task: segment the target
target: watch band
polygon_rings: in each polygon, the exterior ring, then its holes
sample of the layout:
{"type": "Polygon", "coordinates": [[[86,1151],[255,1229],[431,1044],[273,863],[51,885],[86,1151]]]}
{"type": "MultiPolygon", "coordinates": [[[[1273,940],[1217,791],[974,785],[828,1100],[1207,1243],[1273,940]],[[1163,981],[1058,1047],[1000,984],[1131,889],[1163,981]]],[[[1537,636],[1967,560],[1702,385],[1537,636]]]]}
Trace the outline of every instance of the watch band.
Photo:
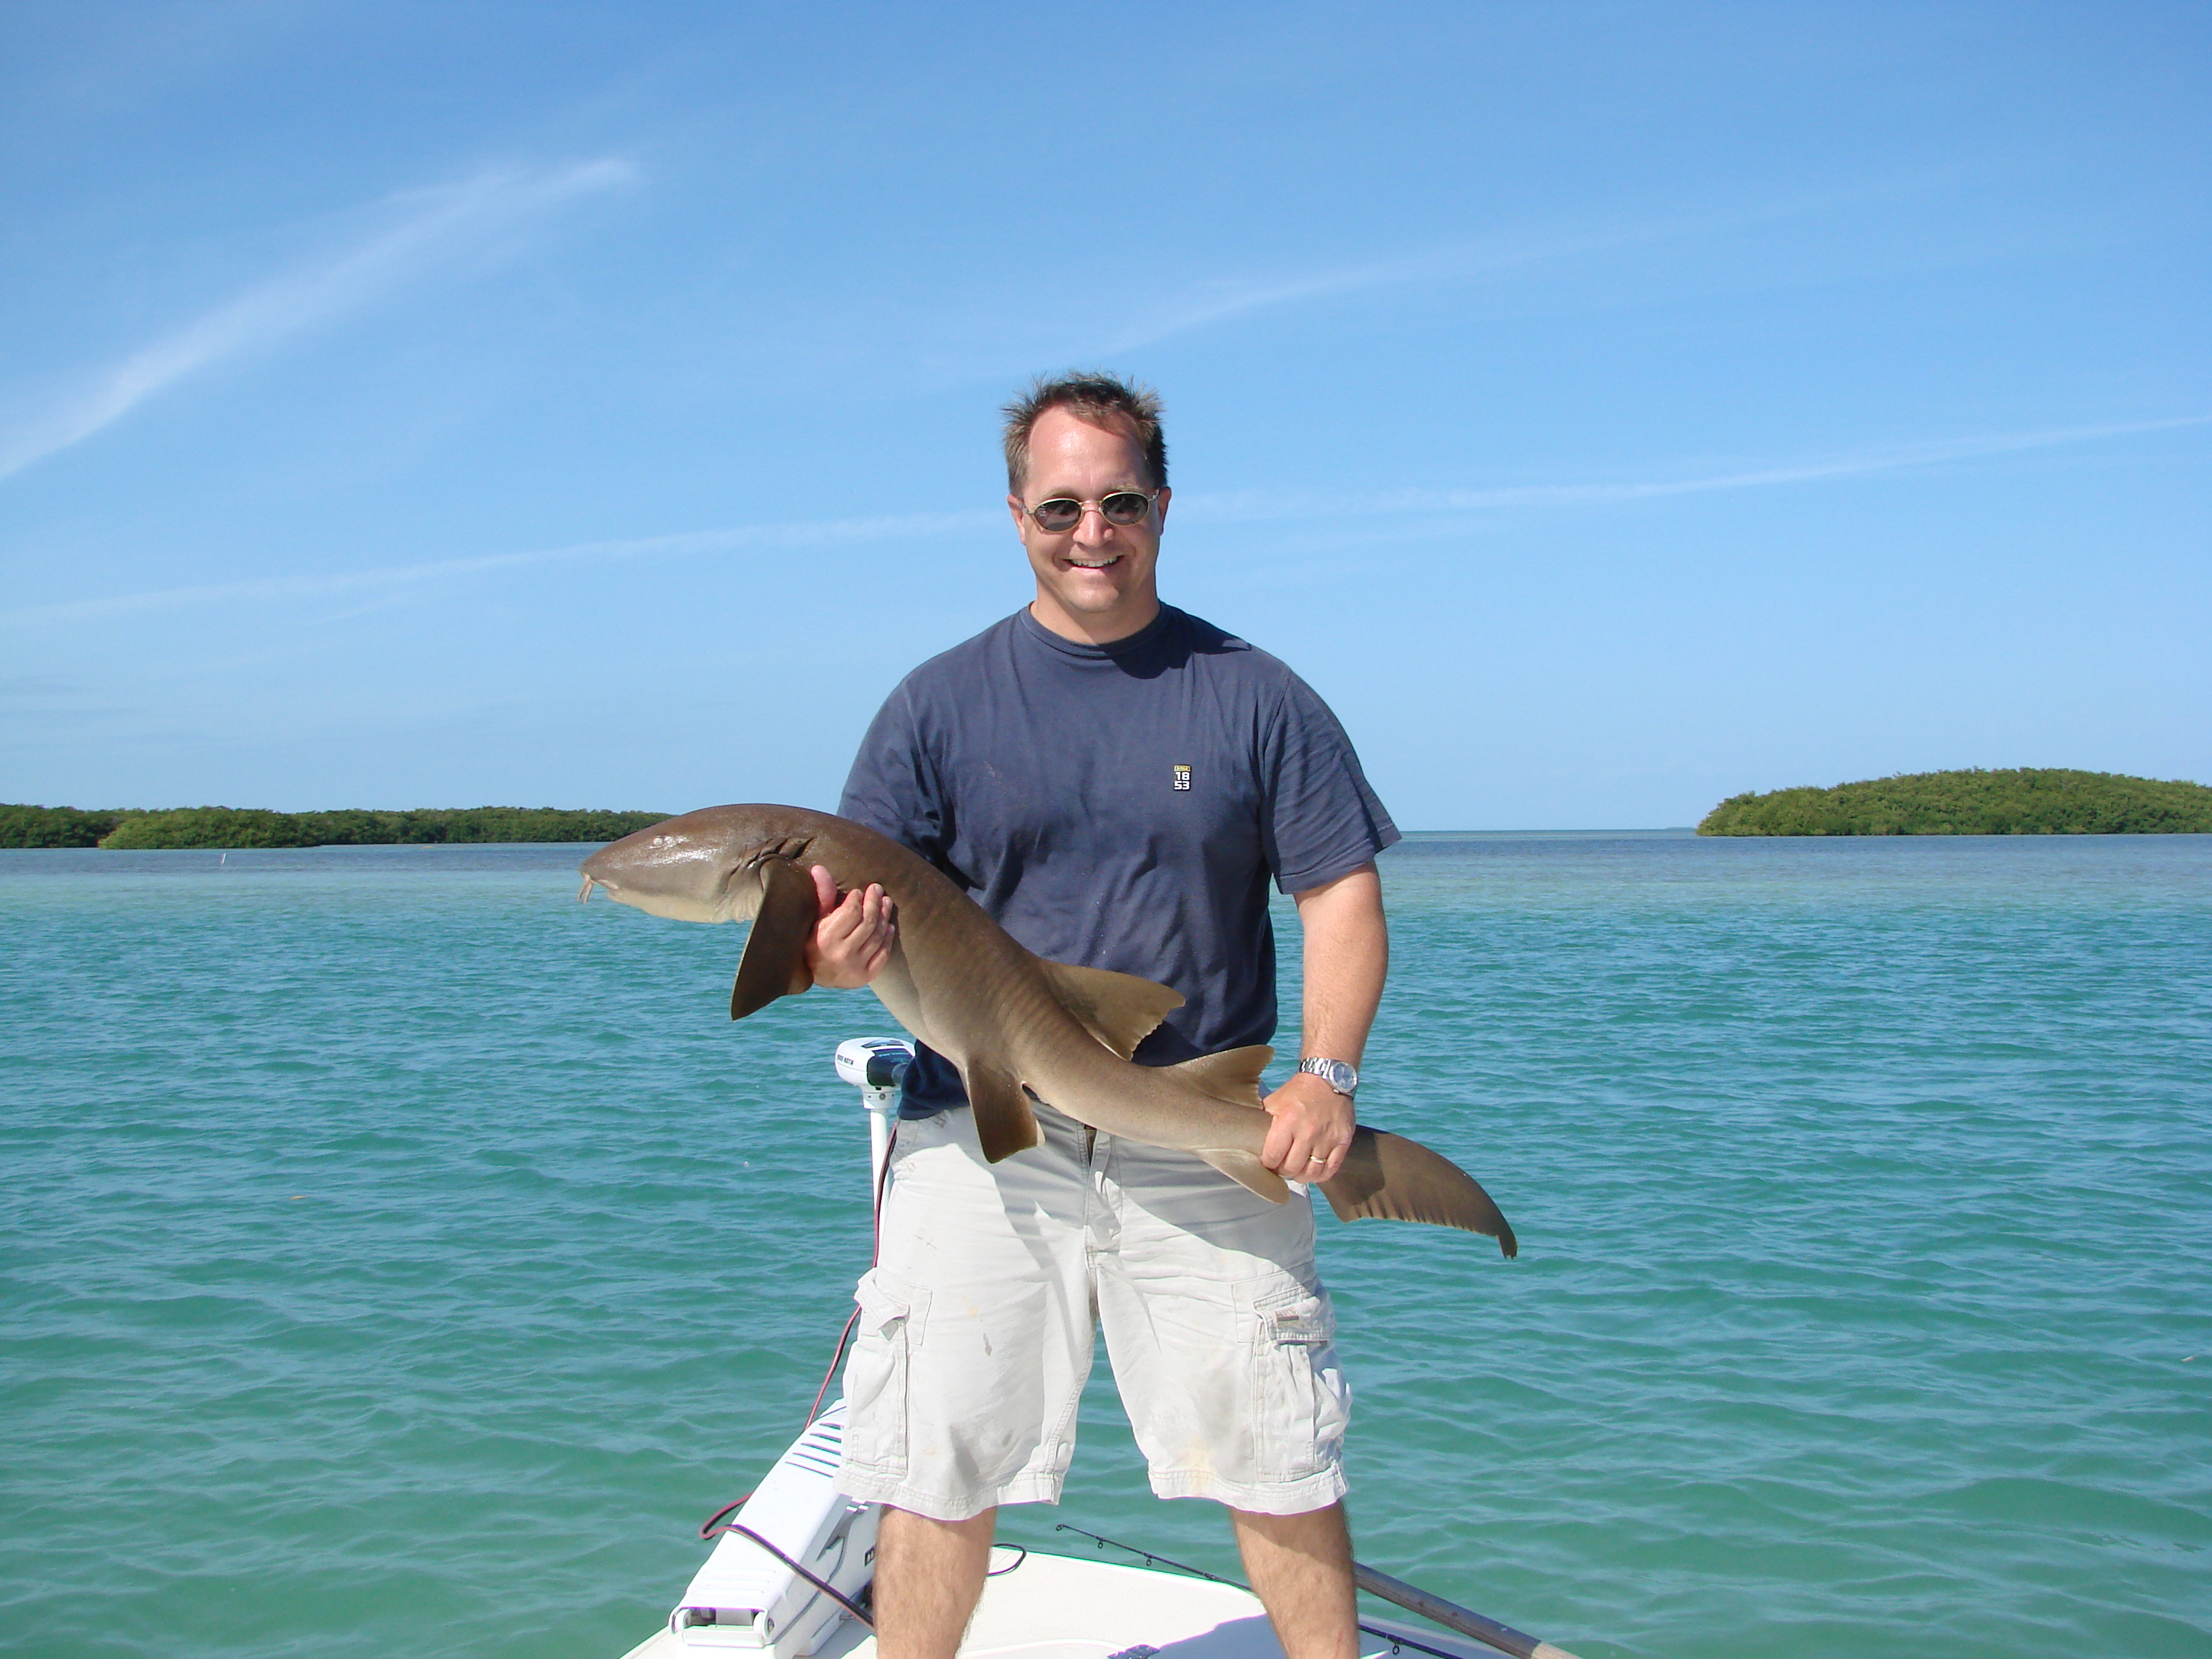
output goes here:
{"type": "Polygon", "coordinates": [[[1346,1062],[1324,1057],[1307,1057],[1299,1061],[1297,1069],[1298,1073],[1316,1075],[1322,1079],[1338,1093],[1350,1098],[1354,1095],[1358,1081],[1358,1069],[1346,1062]]]}

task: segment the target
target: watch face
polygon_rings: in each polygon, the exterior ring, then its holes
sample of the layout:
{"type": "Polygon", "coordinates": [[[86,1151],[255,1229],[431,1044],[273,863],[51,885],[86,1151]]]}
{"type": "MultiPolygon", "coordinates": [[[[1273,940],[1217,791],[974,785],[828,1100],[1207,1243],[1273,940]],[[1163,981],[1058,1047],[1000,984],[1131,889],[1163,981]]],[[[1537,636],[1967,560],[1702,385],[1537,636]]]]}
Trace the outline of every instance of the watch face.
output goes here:
{"type": "Polygon", "coordinates": [[[1357,1087],[1358,1075],[1355,1068],[1344,1061],[1325,1059],[1310,1059],[1301,1061],[1299,1070],[1321,1077],[1340,1093],[1350,1095],[1357,1087]]]}

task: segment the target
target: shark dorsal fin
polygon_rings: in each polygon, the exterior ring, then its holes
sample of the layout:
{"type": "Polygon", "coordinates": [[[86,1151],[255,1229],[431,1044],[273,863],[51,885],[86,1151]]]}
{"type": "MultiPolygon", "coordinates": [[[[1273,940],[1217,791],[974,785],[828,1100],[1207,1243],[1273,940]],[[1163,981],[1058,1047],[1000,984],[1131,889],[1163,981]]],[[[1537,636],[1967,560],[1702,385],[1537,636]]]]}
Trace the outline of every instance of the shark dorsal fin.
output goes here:
{"type": "Polygon", "coordinates": [[[762,896],[732,986],[731,1018],[741,1019],[781,996],[803,993],[813,985],[805,952],[819,918],[819,904],[812,878],[788,859],[773,857],[762,865],[762,896]]]}
{"type": "Polygon", "coordinates": [[[1184,999],[1172,989],[1149,980],[1115,971],[1074,966],[1039,959],[1057,999],[1107,1048],[1125,1061],[1169,1012],[1183,1005],[1184,999]]]}
{"type": "Polygon", "coordinates": [[[1206,1094],[1230,1103],[1256,1109],[1261,1105],[1261,1076],[1274,1053],[1267,1045],[1253,1045],[1201,1056],[1169,1068],[1206,1094]]]}

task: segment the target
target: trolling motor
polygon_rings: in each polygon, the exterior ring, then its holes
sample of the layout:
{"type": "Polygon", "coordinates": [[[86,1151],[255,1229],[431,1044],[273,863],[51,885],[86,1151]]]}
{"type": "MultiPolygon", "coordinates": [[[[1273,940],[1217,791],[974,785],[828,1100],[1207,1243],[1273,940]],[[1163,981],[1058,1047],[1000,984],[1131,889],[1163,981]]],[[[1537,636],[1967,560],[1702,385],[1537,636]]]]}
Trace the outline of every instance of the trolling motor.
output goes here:
{"type": "MultiPolygon", "coordinates": [[[[670,1618],[670,1631],[686,1650],[749,1650],[759,1659],[807,1659],[857,1610],[872,1581],[878,1506],[847,1498],[835,1486],[848,1408],[841,1399],[814,1419],[750,1497],[715,1517],[702,1532],[719,1540],[670,1618]]],[[[858,1038],[840,1043],[834,1063],[840,1079],[859,1089],[869,1115],[872,1191],[879,1192],[899,1085],[915,1055],[911,1044],[897,1039],[858,1038]]]]}
{"type": "Polygon", "coordinates": [[[861,1091],[863,1105],[870,1115],[871,1191],[880,1191],[884,1164],[889,1150],[890,1116],[904,1074],[915,1058],[912,1044],[902,1039],[856,1038],[842,1042],[836,1053],[835,1066],[840,1078],[861,1091]]]}

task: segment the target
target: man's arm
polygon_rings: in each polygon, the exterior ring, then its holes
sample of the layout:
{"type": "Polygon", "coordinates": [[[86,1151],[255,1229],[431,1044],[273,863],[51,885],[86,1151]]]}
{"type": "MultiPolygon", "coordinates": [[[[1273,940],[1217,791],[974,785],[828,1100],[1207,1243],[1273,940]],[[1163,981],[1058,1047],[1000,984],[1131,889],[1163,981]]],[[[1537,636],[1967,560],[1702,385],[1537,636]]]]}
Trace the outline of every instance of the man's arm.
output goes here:
{"type": "MultiPolygon", "coordinates": [[[[1328,1057],[1358,1066],[1382,993],[1388,966],[1388,936],[1377,871],[1372,861],[1340,878],[1292,895],[1302,922],[1304,973],[1302,1057],[1328,1057]]],[[[1352,1103],[1318,1076],[1297,1073],[1263,1103],[1275,1119],[1261,1155],[1263,1163],[1286,1178],[1315,1183],[1339,1172],[1356,1122],[1352,1103]]]]}

